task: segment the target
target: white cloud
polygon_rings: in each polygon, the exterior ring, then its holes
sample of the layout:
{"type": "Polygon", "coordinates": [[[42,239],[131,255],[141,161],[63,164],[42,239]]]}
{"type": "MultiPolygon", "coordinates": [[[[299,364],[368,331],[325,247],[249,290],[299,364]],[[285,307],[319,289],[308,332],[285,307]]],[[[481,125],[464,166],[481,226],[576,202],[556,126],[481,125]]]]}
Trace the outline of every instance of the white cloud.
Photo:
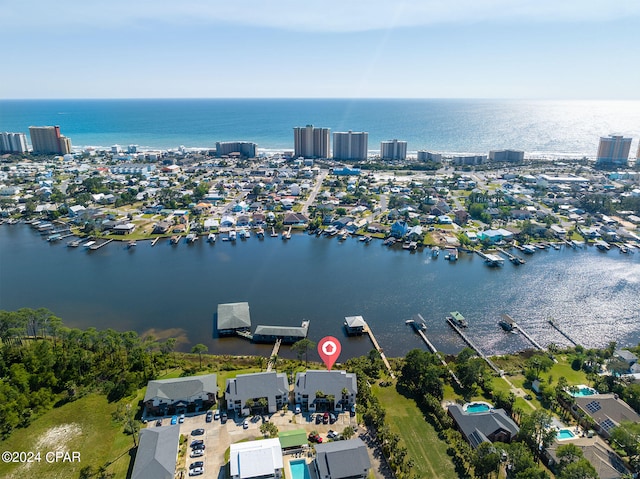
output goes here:
{"type": "Polygon", "coordinates": [[[63,30],[80,26],[100,26],[104,28],[117,28],[159,21],[178,24],[201,23],[215,27],[221,25],[262,26],[293,31],[341,32],[363,31],[389,28],[445,24],[499,22],[599,22],[640,16],[640,2],[629,0],[419,0],[412,1],[364,0],[327,0],[321,1],[281,0],[266,1],[262,0],[108,0],[103,1],[61,0],[54,2],[42,0],[0,0],[0,16],[5,26],[24,29],[43,28],[48,26],[63,30]]]}

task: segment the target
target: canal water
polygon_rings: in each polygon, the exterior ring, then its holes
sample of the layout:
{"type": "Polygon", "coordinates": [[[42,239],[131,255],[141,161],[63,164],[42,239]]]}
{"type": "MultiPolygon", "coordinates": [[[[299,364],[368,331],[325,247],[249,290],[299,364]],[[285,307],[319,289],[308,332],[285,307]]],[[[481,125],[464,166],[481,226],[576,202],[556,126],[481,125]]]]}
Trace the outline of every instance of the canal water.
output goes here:
{"type": "MultiPolygon", "coordinates": [[[[253,324],[300,326],[302,319],[310,320],[309,338],[316,341],[328,334],[340,338],[343,344],[341,359],[367,353],[372,347],[367,337],[347,338],[342,327],[345,316],[362,315],[368,322],[388,356],[401,356],[411,349],[426,347],[404,322],[413,315],[420,312],[428,325],[427,335],[438,349],[453,354],[465,346],[444,320],[449,311],[458,310],[468,319],[470,336],[486,353],[495,354],[517,351],[531,346],[522,335],[503,332],[496,323],[504,312],[510,315],[539,343],[564,345],[568,342],[546,322],[550,317],[566,332],[585,347],[601,347],[613,340],[624,346],[640,342],[640,249],[633,255],[620,254],[616,248],[605,254],[594,248],[545,250],[526,257],[527,263],[519,267],[507,262],[501,268],[488,268],[479,256],[462,253],[456,264],[431,256],[429,248],[415,253],[386,247],[378,240],[366,245],[352,238],[347,241],[297,234],[288,242],[268,237],[261,241],[253,237],[245,241],[170,245],[165,239],[152,248],[149,242],[139,242],[136,248],[127,249],[124,243],[114,242],[97,251],[65,247],[66,240],[52,245],[26,225],[1,225],[0,230],[0,309],[13,310],[22,307],[47,307],[72,327],[129,330],[161,338],[176,337],[182,350],[189,350],[194,343],[203,343],[215,354],[270,354],[270,345],[255,345],[238,338],[215,338],[213,321],[218,303],[248,301],[253,324]]],[[[281,349],[281,356],[293,356],[288,348],[281,349]]]]}

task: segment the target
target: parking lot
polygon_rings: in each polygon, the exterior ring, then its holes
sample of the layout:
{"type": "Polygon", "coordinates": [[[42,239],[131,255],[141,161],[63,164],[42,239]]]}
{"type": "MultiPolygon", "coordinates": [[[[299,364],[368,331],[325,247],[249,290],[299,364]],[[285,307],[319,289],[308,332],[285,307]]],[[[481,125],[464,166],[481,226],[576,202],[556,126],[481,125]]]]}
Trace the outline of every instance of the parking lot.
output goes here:
{"type": "MultiPolygon", "coordinates": [[[[226,475],[225,451],[229,448],[230,444],[244,440],[258,439],[263,437],[259,429],[264,420],[268,420],[276,425],[279,431],[303,429],[308,433],[315,430],[326,442],[328,432],[332,430],[341,433],[344,428],[350,425],[357,431],[356,418],[347,413],[336,414],[336,420],[334,424],[315,424],[315,414],[311,413],[295,414],[291,411],[285,412],[280,411],[270,415],[242,417],[230,416],[224,424],[220,418],[207,424],[205,414],[186,416],[184,422],[180,426],[180,434],[187,438],[187,453],[185,457],[179,457],[177,463],[177,471],[184,467],[186,478],[191,464],[197,461],[204,461],[204,477],[224,479],[226,475]],[[200,439],[204,441],[205,448],[203,456],[191,458],[191,441],[200,439]],[[203,428],[205,434],[196,436],[191,435],[192,431],[203,428]],[[247,418],[247,429],[242,425],[247,418]]],[[[162,425],[169,425],[171,418],[164,417],[162,425]]],[[[147,427],[155,427],[156,421],[150,421],[147,427]]]]}

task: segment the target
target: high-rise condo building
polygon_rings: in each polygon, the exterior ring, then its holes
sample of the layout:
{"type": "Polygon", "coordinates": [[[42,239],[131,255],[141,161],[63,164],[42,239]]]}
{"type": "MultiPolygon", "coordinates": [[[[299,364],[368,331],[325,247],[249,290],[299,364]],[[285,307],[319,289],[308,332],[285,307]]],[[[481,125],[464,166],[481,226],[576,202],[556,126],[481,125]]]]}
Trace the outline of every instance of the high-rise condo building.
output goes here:
{"type": "Polygon", "coordinates": [[[316,128],[311,125],[304,127],[294,127],[294,156],[306,158],[330,158],[330,128],[316,128]]]}
{"type": "Polygon", "coordinates": [[[503,150],[491,150],[489,154],[489,158],[491,161],[502,162],[508,162],[519,163],[524,161],[524,151],[516,150],[512,150],[507,149],[503,150]]]}
{"type": "Polygon", "coordinates": [[[31,126],[29,129],[32,145],[33,153],[38,154],[62,154],[62,155],[71,153],[71,140],[60,134],[60,126],[51,126],[37,127],[31,126]]]}
{"type": "Polygon", "coordinates": [[[417,160],[420,161],[425,162],[429,161],[439,163],[443,162],[442,161],[442,154],[438,153],[435,153],[424,150],[419,150],[417,153],[417,160]]]}
{"type": "Polygon", "coordinates": [[[216,142],[216,153],[217,157],[235,154],[245,158],[255,158],[256,156],[257,144],[250,142],[237,141],[233,142],[216,142]]]}
{"type": "Polygon", "coordinates": [[[366,160],[368,152],[368,132],[355,132],[349,131],[347,132],[335,132],[333,136],[333,158],[339,160],[366,160]]]}
{"type": "Polygon", "coordinates": [[[381,141],[380,154],[382,160],[405,160],[407,151],[407,141],[399,141],[396,139],[386,141],[381,141]]]}
{"type": "Polygon", "coordinates": [[[28,151],[28,147],[25,133],[16,133],[2,132],[0,135],[0,153],[25,153],[28,151]]]}
{"type": "Polygon", "coordinates": [[[609,137],[601,137],[600,140],[597,155],[596,166],[627,166],[632,139],[630,138],[625,138],[620,135],[609,135],[609,137]]]}

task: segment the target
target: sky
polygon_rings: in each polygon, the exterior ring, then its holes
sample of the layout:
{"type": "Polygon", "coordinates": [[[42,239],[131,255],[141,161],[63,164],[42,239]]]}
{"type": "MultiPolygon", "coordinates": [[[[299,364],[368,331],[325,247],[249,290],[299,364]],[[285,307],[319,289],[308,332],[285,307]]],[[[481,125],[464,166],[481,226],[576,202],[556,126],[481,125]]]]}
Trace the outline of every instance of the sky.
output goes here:
{"type": "Polygon", "coordinates": [[[640,2],[633,0],[392,0],[295,0],[56,0],[0,0],[0,41],[3,46],[0,99],[61,98],[488,98],[622,100],[640,99],[640,2]]]}

